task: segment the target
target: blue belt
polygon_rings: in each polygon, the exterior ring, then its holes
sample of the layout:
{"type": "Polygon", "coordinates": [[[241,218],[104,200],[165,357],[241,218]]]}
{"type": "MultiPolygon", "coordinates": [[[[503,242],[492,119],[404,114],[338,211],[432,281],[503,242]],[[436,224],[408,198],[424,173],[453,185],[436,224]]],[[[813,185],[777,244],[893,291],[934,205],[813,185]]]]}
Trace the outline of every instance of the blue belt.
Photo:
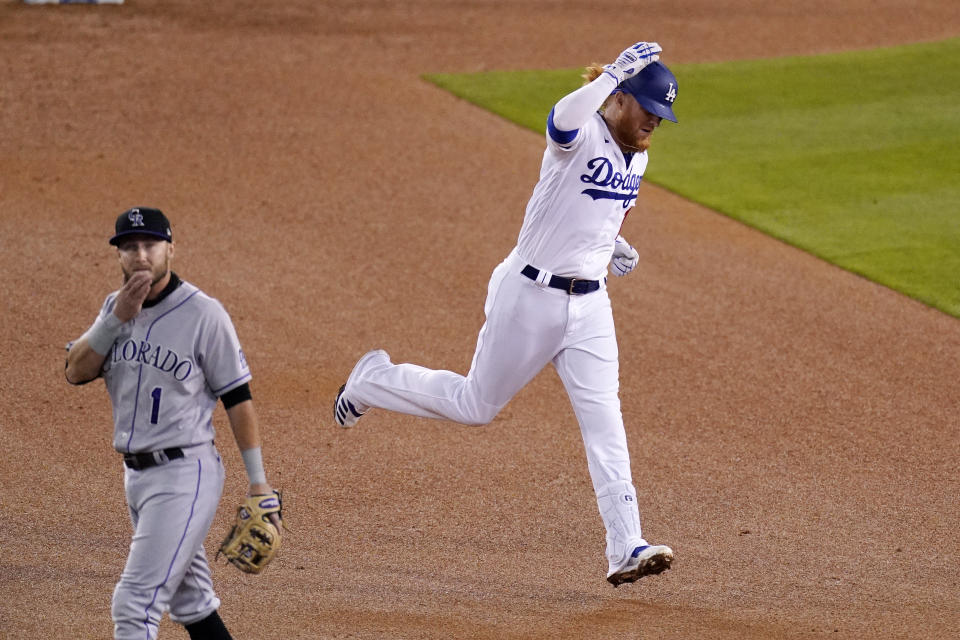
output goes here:
{"type": "MultiPolygon", "coordinates": [[[[599,289],[600,285],[599,281],[570,278],[552,275],[548,284],[549,287],[562,290],[571,295],[581,295],[593,292],[599,289]]],[[[532,280],[537,281],[540,274],[539,270],[528,264],[522,269],[521,274],[532,280]]]]}

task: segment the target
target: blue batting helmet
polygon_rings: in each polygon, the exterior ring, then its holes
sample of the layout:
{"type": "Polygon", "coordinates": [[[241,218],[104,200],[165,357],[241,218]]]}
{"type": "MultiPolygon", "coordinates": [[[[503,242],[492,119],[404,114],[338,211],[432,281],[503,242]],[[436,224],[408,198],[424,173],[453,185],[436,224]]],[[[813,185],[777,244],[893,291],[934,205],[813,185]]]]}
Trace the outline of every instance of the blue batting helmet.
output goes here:
{"type": "Polygon", "coordinates": [[[677,122],[672,106],[677,94],[678,84],[675,76],[665,65],[658,61],[648,65],[637,74],[620,84],[617,89],[633,96],[644,109],[653,114],[673,122],[677,122]]]}

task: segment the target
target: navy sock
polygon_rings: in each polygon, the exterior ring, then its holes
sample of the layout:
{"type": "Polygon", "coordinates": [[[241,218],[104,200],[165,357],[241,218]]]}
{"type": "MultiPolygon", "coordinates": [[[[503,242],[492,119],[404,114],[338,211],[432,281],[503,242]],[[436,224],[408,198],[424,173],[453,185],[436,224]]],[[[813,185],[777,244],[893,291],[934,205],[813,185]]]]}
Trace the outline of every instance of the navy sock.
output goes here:
{"type": "Polygon", "coordinates": [[[207,617],[194,623],[185,626],[191,640],[233,640],[216,610],[215,611],[207,617]]]}

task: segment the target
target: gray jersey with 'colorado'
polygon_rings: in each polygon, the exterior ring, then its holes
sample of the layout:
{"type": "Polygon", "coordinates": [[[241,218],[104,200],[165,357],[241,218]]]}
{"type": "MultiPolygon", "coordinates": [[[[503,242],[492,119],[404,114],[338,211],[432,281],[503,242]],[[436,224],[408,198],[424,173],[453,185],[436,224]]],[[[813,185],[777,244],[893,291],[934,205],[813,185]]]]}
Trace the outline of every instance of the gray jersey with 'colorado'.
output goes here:
{"type": "MultiPolygon", "coordinates": [[[[218,397],[250,380],[251,375],[230,317],[219,301],[210,297],[188,282],[180,281],[179,285],[156,305],[144,307],[136,317],[123,325],[122,332],[105,358],[102,373],[113,405],[114,429],[114,448],[121,453],[136,453],[174,447],[182,447],[209,442],[214,438],[212,416],[218,397]]],[[[112,312],[118,291],[107,297],[99,314],[103,317],[112,312]]]]}

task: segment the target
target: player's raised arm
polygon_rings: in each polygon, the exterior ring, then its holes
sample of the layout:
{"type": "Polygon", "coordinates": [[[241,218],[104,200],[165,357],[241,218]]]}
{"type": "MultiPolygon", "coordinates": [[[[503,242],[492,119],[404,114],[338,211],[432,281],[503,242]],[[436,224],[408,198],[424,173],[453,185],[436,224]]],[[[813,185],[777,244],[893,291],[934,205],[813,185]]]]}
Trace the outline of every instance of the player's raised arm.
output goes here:
{"type": "Polygon", "coordinates": [[[151,277],[149,272],[142,271],[132,274],[118,293],[111,311],[100,315],[91,327],[79,338],[68,346],[65,374],[68,383],[76,385],[83,384],[98,377],[106,356],[123,329],[123,325],[138,314],[151,287],[151,277]]]}
{"type": "Polygon", "coordinates": [[[596,77],[586,77],[588,83],[561,99],[550,112],[547,121],[547,131],[551,140],[562,146],[570,145],[576,138],[578,131],[599,108],[620,83],[634,76],[651,63],[657,61],[662,50],[658,43],[639,42],[622,52],[615,62],[601,67],[597,65],[595,72],[596,77]]]}
{"type": "Polygon", "coordinates": [[[107,354],[118,334],[121,324],[117,319],[114,323],[109,315],[106,320],[99,317],[87,332],[75,341],[68,343],[65,372],[66,381],[73,385],[81,385],[96,379],[99,375],[107,354]],[[101,354],[98,349],[104,351],[101,354]]]}

